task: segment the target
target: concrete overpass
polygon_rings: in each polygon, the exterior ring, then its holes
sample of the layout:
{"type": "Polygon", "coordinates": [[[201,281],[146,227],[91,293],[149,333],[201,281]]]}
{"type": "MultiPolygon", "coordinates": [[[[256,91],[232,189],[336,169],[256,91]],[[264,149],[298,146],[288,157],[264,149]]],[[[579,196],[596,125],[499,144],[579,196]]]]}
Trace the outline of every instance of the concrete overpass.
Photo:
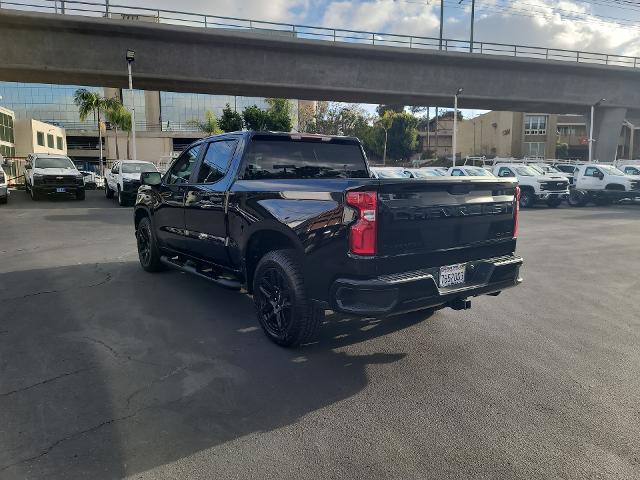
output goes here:
{"type": "Polygon", "coordinates": [[[603,97],[608,100],[597,110],[595,128],[597,135],[595,158],[613,159],[623,118],[640,116],[640,69],[525,58],[331,42],[253,33],[97,18],[0,10],[0,28],[6,43],[0,51],[0,80],[12,81],[73,84],[127,88],[125,51],[130,48],[136,51],[134,87],[141,89],[256,96],[278,96],[290,98],[354,102],[452,106],[453,94],[458,87],[465,87],[459,106],[469,108],[556,113],[586,113],[590,106],[603,97]]]}

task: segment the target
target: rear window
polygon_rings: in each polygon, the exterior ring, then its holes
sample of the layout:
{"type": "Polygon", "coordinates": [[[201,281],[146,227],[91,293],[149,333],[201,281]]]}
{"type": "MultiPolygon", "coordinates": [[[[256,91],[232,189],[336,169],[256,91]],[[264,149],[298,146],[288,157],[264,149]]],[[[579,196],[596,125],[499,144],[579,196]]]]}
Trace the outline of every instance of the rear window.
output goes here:
{"type": "Polygon", "coordinates": [[[297,140],[286,137],[254,137],[249,146],[245,155],[245,166],[244,179],[297,179],[340,178],[368,178],[366,163],[360,145],[351,140],[334,139],[329,142],[319,140],[297,140]]]}

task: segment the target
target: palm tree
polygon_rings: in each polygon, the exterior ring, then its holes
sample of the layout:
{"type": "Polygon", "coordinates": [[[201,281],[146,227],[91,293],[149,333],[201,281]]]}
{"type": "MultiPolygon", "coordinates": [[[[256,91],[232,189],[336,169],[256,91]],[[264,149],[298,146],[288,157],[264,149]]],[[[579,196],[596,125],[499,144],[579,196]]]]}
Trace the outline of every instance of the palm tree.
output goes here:
{"type": "Polygon", "coordinates": [[[101,174],[104,174],[102,152],[102,132],[100,127],[101,119],[101,111],[105,111],[108,107],[108,100],[99,94],[100,93],[90,91],[84,88],[79,88],[74,93],[74,102],[79,109],[80,119],[81,121],[85,121],[90,114],[94,114],[94,119],[97,117],[99,136],[100,156],[99,161],[101,174]]]}
{"type": "Polygon", "coordinates": [[[216,118],[213,112],[207,110],[205,121],[193,120],[187,122],[189,125],[194,126],[199,130],[207,135],[211,135],[223,133],[219,126],[216,118]]]}
{"type": "Polygon", "coordinates": [[[122,128],[127,122],[127,116],[130,125],[130,120],[131,114],[122,104],[118,98],[114,97],[112,98],[106,99],[107,103],[105,113],[106,118],[110,123],[115,132],[115,139],[116,159],[120,159],[118,139],[118,129],[126,130],[122,128]]]}

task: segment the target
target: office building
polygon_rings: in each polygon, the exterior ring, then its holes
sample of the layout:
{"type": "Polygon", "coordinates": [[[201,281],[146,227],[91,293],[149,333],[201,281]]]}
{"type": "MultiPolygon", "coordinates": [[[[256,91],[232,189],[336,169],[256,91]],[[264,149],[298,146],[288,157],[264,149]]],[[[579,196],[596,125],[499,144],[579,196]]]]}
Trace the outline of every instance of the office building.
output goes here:
{"type": "Polygon", "coordinates": [[[47,153],[63,155],[67,155],[67,149],[65,132],[64,128],[47,123],[32,119],[15,120],[15,157],[25,157],[31,153],[47,153]]]}
{"type": "Polygon", "coordinates": [[[6,108],[0,107],[0,156],[5,157],[11,157],[15,156],[15,114],[13,111],[6,108]]]}

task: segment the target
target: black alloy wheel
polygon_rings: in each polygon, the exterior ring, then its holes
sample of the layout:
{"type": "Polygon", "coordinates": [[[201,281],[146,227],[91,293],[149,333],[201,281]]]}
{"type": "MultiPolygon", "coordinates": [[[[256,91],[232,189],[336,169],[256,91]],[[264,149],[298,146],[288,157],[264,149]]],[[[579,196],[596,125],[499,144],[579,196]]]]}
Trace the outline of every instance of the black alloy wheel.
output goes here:
{"type": "Polygon", "coordinates": [[[163,270],[164,266],[160,260],[160,256],[152,230],[151,223],[148,217],[144,217],[140,221],[136,230],[136,240],[139,259],[141,265],[143,269],[149,272],[155,272],[163,270]]]}
{"type": "Polygon", "coordinates": [[[283,340],[292,322],[293,315],[292,308],[292,292],[287,280],[280,270],[274,266],[264,270],[258,285],[258,291],[255,292],[259,315],[259,319],[262,325],[269,335],[283,340]]]}

